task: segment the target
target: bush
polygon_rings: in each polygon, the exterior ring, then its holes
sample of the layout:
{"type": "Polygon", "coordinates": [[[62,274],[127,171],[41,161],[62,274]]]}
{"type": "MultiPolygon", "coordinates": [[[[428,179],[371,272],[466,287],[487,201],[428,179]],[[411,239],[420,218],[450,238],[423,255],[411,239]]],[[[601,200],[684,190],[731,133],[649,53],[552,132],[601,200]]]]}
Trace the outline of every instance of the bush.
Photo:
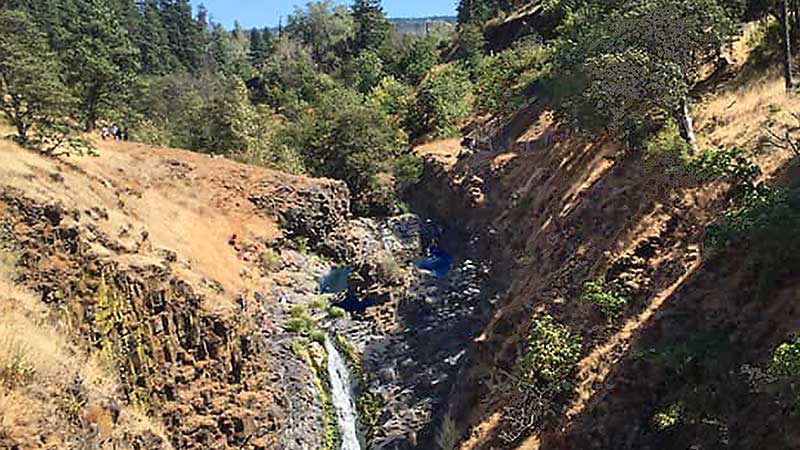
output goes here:
{"type": "Polygon", "coordinates": [[[627,304],[627,299],[621,294],[619,290],[607,284],[601,279],[589,281],[584,284],[584,291],[582,296],[582,300],[599,308],[607,318],[612,319],[618,317],[623,311],[627,304]]]}
{"type": "Polygon", "coordinates": [[[680,134],[678,125],[674,119],[670,119],[664,125],[655,135],[646,140],[644,145],[647,152],[651,154],[662,155],[677,155],[682,158],[688,156],[690,149],[688,144],[680,134]]]}
{"type": "Polygon", "coordinates": [[[411,187],[419,182],[424,172],[424,161],[415,153],[408,153],[395,160],[394,165],[393,172],[395,179],[395,184],[398,190],[402,191],[411,187]]]}
{"type": "Polygon", "coordinates": [[[274,272],[278,270],[282,267],[282,262],[280,254],[274,250],[269,248],[262,252],[259,258],[260,265],[262,269],[268,272],[274,272]]]}
{"type": "Polygon", "coordinates": [[[459,135],[459,125],[468,117],[471,110],[472,85],[466,72],[457,66],[449,66],[440,71],[431,74],[421,87],[418,93],[414,113],[419,128],[415,131],[418,136],[430,132],[436,137],[451,137],[459,135]]]}
{"type": "Polygon", "coordinates": [[[308,335],[315,331],[316,331],[316,325],[312,319],[306,316],[289,319],[284,326],[286,330],[304,335],[308,335]]]}
{"type": "Polygon", "coordinates": [[[324,311],[329,308],[329,301],[327,295],[317,295],[312,301],[309,305],[311,310],[324,311]]]}
{"type": "Polygon", "coordinates": [[[769,364],[769,368],[771,375],[781,382],[787,390],[793,404],[796,413],[800,413],[800,335],[792,341],[784,343],[777,347],[773,353],[769,364]]]}
{"type": "Polygon", "coordinates": [[[684,409],[683,405],[679,402],[678,402],[671,405],[662,411],[655,414],[652,419],[653,425],[658,431],[664,431],[677,425],[678,425],[683,421],[684,409]]]}
{"type": "Polygon", "coordinates": [[[549,314],[543,314],[534,318],[528,337],[525,351],[519,363],[520,376],[523,380],[540,388],[545,391],[559,393],[571,389],[573,385],[571,380],[580,357],[582,346],[582,338],[575,334],[549,314]]]}
{"type": "Polygon", "coordinates": [[[33,381],[35,373],[35,368],[28,360],[26,353],[28,350],[21,344],[13,341],[10,343],[0,343],[0,347],[2,347],[2,354],[0,354],[0,385],[10,389],[27,384],[33,381]]]}
{"type": "Polygon", "coordinates": [[[484,58],[477,68],[476,107],[480,113],[510,113],[523,106],[530,97],[529,90],[532,84],[538,80],[544,78],[550,72],[549,55],[545,48],[540,44],[531,42],[520,42],[512,48],[491,57],[484,58]]]}
{"type": "Polygon", "coordinates": [[[336,319],[340,319],[345,317],[346,315],[346,311],[342,308],[335,306],[333,306],[329,308],[329,314],[332,318],[336,319]]]}
{"type": "Polygon", "coordinates": [[[762,174],[759,167],[749,159],[745,151],[740,148],[732,147],[730,148],[714,148],[703,151],[689,162],[689,169],[699,179],[706,182],[721,180],[731,181],[735,189],[746,190],[753,186],[754,181],[762,174]]]}

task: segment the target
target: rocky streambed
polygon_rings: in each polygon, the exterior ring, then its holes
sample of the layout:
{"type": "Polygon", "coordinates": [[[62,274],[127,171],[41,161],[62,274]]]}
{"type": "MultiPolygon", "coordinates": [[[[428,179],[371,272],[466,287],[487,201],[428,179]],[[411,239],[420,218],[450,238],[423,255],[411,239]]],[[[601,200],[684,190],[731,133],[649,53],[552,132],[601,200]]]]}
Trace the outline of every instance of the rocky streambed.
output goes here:
{"type": "Polygon", "coordinates": [[[359,432],[363,449],[398,449],[431,448],[441,422],[448,413],[447,406],[455,380],[468,363],[474,341],[490,317],[503,286],[493,285],[492,263],[479,257],[477,239],[458,236],[437,224],[410,214],[386,219],[357,219],[318,242],[316,247],[322,255],[332,255],[336,260],[291,250],[283,252],[282,259],[292,275],[274,286],[264,303],[274,321],[271,339],[277,357],[290,359],[273,378],[287,382],[284,412],[293,425],[285,427],[284,441],[287,449],[325,447],[325,436],[333,434],[333,446],[338,449],[343,437],[340,417],[335,424],[330,403],[332,382],[326,373],[330,346],[325,339],[326,335],[347,358],[353,375],[352,394],[361,414],[359,432]],[[370,303],[362,312],[345,312],[334,307],[341,298],[323,292],[337,270],[349,275],[347,286],[354,297],[370,303]],[[431,253],[447,262],[446,269],[431,266],[431,253]],[[315,386],[322,391],[310,396],[309,386],[315,386]],[[320,441],[310,442],[308,436],[321,436],[320,441]]]}

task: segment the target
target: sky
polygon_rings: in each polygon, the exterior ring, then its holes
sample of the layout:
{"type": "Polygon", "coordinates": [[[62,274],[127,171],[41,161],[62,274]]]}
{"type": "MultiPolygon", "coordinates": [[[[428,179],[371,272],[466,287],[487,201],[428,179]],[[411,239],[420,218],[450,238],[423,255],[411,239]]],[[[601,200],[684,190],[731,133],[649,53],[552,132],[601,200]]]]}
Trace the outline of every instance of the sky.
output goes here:
{"type": "MultiPolygon", "coordinates": [[[[209,11],[213,21],[230,28],[236,19],[246,28],[267,26],[272,27],[277,26],[280,16],[284,18],[293,11],[295,5],[300,6],[305,5],[306,0],[190,0],[196,8],[202,2],[209,11]]],[[[455,15],[455,11],[457,0],[383,0],[383,5],[388,17],[394,18],[405,17],[419,17],[455,15]]],[[[348,4],[351,2],[344,0],[339,0],[335,3],[348,4]]]]}

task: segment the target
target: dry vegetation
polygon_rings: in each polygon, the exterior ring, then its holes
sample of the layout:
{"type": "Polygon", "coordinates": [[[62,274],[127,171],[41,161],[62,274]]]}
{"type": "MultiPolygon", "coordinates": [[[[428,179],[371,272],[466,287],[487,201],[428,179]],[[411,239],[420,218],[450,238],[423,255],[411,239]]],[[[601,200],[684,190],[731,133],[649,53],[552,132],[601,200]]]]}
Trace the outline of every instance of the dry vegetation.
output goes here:
{"type": "Polygon", "coordinates": [[[99,353],[88,355],[71,344],[54,314],[31,293],[18,288],[10,280],[10,254],[4,253],[0,263],[0,448],[25,449],[130,448],[135,442],[159,440],[165,448],[170,448],[161,426],[132,408],[124,406],[124,400],[119,397],[118,385],[112,368],[99,353]]]}

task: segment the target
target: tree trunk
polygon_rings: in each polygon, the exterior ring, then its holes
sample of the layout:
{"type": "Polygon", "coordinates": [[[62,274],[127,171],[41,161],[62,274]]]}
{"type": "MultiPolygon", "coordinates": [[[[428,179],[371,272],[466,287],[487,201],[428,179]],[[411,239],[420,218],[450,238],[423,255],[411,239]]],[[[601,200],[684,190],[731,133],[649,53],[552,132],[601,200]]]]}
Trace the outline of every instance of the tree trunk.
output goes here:
{"type": "Polygon", "coordinates": [[[792,90],[794,83],[792,71],[791,34],[789,15],[788,0],[782,0],[781,5],[780,19],[784,51],[783,59],[785,84],[787,92],[792,90]]]}
{"type": "Polygon", "coordinates": [[[680,108],[676,115],[676,119],[680,129],[681,135],[689,146],[690,155],[695,155],[698,150],[698,146],[696,136],[694,130],[693,120],[690,113],[689,108],[688,99],[684,99],[680,108]]]}
{"type": "Polygon", "coordinates": [[[800,11],[800,0],[792,0],[791,9],[791,14],[792,18],[791,25],[791,29],[792,41],[793,45],[796,45],[800,36],[800,18],[800,14],[797,13],[800,11]]]}
{"type": "Polygon", "coordinates": [[[95,130],[98,117],[98,112],[97,112],[99,101],[99,89],[95,84],[89,88],[87,96],[83,104],[86,116],[85,127],[85,132],[91,132],[95,130]]]}
{"type": "Polygon", "coordinates": [[[21,104],[18,98],[14,96],[13,103],[13,110],[14,123],[17,130],[18,139],[21,144],[26,144],[28,139],[27,134],[27,126],[24,119],[24,114],[26,114],[22,112],[21,104]]]}

